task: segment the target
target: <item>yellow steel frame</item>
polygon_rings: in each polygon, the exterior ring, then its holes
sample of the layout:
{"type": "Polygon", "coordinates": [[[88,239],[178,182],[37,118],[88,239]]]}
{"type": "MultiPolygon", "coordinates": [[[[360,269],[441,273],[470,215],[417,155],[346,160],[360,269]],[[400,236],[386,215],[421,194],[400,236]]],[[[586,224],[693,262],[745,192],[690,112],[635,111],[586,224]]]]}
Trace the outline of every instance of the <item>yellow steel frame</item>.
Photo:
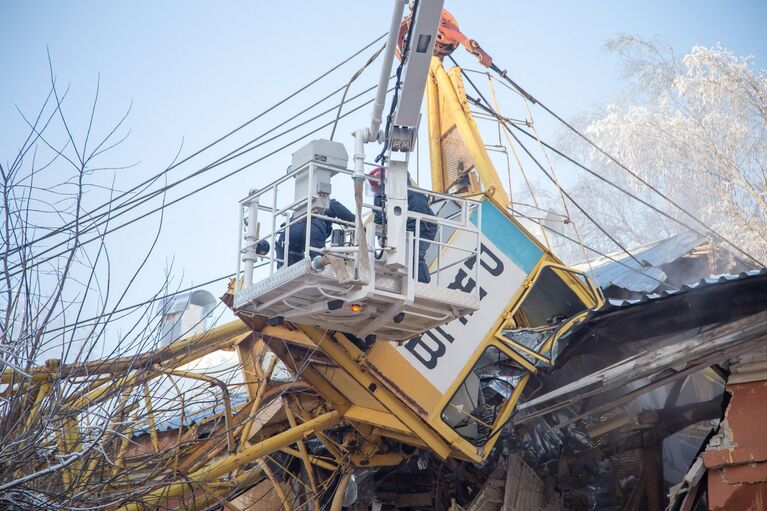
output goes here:
{"type": "MultiPolygon", "coordinates": [[[[137,404],[128,405],[128,395],[136,387],[142,386],[153,453],[163,451],[155,421],[149,379],[161,376],[197,379],[221,387],[224,404],[222,437],[197,440],[195,426],[179,432],[174,457],[160,479],[161,485],[119,508],[124,511],[135,511],[176,504],[186,509],[202,509],[213,504],[235,509],[225,498],[236,484],[252,485],[261,480],[271,481],[286,510],[291,508],[282,487],[265,460],[278,450],[301,460],[315,507],[320,506],[317,497],[322,483],[314,477],[314,466],[328,471],[345,470],[351,465],[368,467],[396,465],[405,459],[403,452],[388,452],[381,437],[428,449],[443,459],[454,457],[479,462],[485,459],[498,438],[496,434],[480,449],[472,445],[441,420],[441,413],[486,347],[495,345],[527,371],[498,415],[493,431],[509,419],[527,382],[539,369],[523,354],[545,363],[554,363],[550,352],[560,336],[583,318],[582,314],[573,318],[538,353],[502,336],[503,329],[513,326],[513,317],[543,269],[552,268],[560,272],[571,272],[506,212],[509,201],[467,106],[458,70],[446,71],[438,59],[432,61],[427,89],[432,180],[434,191],[447,192],[442,171],[442,122],[454,122],[473,157],[479,182],[473,182],[469,194],[485,194],[544,254],[474,351],[467,354],[465,365],[450,387],[427,412],[407,397],[417,394],[419,381],[403,381],[399,374],[380,374],[363,353],[343,335],[304,325],[265,325],[257,318],[249,318],[249,325],[239,320],[175,342],[165,348],[143,355],[60,366],[55,360],[32,370],[31,378],[23,380],[9,368],[0,375],[0,383],[28,391],[26,427],[32,427],[47,399],[53,399],[54,378],[94,378],[85,392],[71,397],[64,404],[73,414],[59,425],[56,437],[61,454],[84,449],[76,414],[113,396],[116,388],[123,392],[113,421],[135,414],[137,404]],[[300,397],[287,395],[281,401],[286,420],[252,431],[255,415],[277,401],[270,401],[270,378],[278,358],[321,398],[322,404],[313,412],[303,406],[300,397]],[[250,401],[235,411],[224,383],[210,376],[181,369],[184,365],[220,349],[236,349],[250,401]],[[341,445],[322,432],[345,424],[360,441],[341,445]],[[333,458],[311,457],[303,442],[315,434],[333,458]],[[276,355],[267,365],[264,358],[268,351],[276,355]],[[341,381],[351,382],[342,389],[341,381]]],[[[97,469],[95,458],[84,469],[78,461],[62,472],[65,485],[81,492],[97,469]],[[83,477],[73,485],[76,471],[83,469],[83,477]]],[[[585,303],[600,306],[603,300],[594,284],[567,273],[560,274],[585,303]]],[[[129,434],[113,438],[116,455],[110,471],[116,485],[130,483],[119,478],[128,463],[129,434]]]]}
{"type": "MultiPolygon", "coordinates": [[[[545,256],[536,266],[520,290],[512,299],[505,314],[499,318],[491,331],[473,353],[460,375],[444,396],[437,409],[441,412],[447,405],[483,352],[492,345],[500,349],[528,372],[510,397],[493,425],[493,431],[503,425],[510,417],[526,384],[531,376],[540,370],[514,350],[509,348],[512,344],[526,353],[549,364],[553,364],[553,359],[541,353],[551,353],[556,341],[571,328],[580,322],[587,313],[587,310],[569,319],[556,334],[549,338],[542,348],[539,354],[501,335],[502,331],[509,326],[509,321],[521,306],[535,281],[545,268],[557,268],[574,271],[545,256]]],[[[454,435],[451,444],[473,459],[480,461],[489,453],[497,439],[497,435],[492,436],[479,453],[476,447],[458,435],[435,414],[429,419],[433,423],[438,423],[437,430],[449,436],[448,430],[454,435]]],[[[592,307],[600,307],[603,302],[600,294],[596,294],[592,288],[582,285],[570,287],[584,303],[592,307]]]]}
{"type": "MultiPolygon", "coordinates": [[[[444,134],[454,124],[473,159],[475,169],[481,181],[481,189],[476,182],[467,192],[468,195],[483,193],[504,213],[510,204],[497,172],[488,154],[466,101],[459,67],[446,72],[441,60],[435,57],[432,61],[427,86],[427,103],[432,186],[435,191],[449,193],[444,178],[441,141],[444,134]]],[[[488,454],[497,439],[497,435],[492,436],[490,440],[482,449],[478,449],[459,435],[441,420],[441,412],[452,398],[478,359],[488,346],[495,345],[530,373],[520,382],[500,413],[493,428],[498,428],[510,417],[529,377],[538,372],[537,368],[510,346],[551,365],[554,359],[543,354],[553,352],[552,348],[559,338],[582,319],[585,313],[572,317],[556,335],[551,337],[539,354],[502,336],[501,332],[513,323],[512,318],[523,302],[533,284],[546,267],[568,271],[575,271],[565,266],[540,242],[511,216],[506,215],[522,232],[541,249],[543,255],[521,287],[505,307],[506,312],[497,319],[491,330],[468,358],[464,369],[442,398],[429,419],[430,424],[443,436],[449,439],[451,445],[473,460],[480,461],[488,454]]],[[[567,278],[567,284],[588,306],[599,307],[604,302],[601,294],[584,274],[584,282],[572,277],[567,278]]]]}

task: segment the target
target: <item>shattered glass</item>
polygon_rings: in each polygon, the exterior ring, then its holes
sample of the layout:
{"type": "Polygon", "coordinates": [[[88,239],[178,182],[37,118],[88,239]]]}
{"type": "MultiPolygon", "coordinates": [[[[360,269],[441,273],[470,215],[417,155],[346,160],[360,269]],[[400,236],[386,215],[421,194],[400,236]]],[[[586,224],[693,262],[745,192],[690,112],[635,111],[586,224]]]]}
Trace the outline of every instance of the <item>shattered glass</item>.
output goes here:
{"type": "Polygon", "coordinates": [[[442,419],[465,439],[478,446],[486,443],[498,416],[526,372],[521,368],[506,354],[496,346],[489,346],[483,353],[442,412],[442,419]]]}

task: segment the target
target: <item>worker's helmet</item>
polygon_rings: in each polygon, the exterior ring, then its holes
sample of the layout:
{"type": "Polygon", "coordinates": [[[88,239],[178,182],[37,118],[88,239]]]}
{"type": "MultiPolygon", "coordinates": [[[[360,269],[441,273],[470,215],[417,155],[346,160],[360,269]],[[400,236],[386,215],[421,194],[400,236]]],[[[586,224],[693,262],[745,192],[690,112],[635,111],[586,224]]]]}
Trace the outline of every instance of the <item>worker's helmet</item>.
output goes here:
{"type": "Polygon", "coordinates": [[[372,194],[376,194],[380,193],[381,189],[381,182],[384,178],[385,174],[385,169],[382,167],[377,167],[369,172],[368,176],[375,179],[370,179],[366,180],[366,181],[372,194]]]}

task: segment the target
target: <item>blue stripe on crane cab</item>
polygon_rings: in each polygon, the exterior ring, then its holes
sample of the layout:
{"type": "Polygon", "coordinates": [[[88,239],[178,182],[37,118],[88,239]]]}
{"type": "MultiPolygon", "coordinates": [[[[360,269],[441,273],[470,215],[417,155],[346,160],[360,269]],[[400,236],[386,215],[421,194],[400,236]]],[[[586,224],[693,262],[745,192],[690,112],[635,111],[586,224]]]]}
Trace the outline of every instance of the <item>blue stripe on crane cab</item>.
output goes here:
{"type": "MultiPolygon", "coordinates": [[[[482,208],[481,231],[485,237],[507,256],[510,260],[527,274],[531,272],[542,256],[543,252],[538,245],[531,240],[512,220],[505,215],[489,200],[482,200],[482,208]]],[[[470,219],[476,226],[477,220],[477,214],[476,210],[471,213],[470,219]]]]}

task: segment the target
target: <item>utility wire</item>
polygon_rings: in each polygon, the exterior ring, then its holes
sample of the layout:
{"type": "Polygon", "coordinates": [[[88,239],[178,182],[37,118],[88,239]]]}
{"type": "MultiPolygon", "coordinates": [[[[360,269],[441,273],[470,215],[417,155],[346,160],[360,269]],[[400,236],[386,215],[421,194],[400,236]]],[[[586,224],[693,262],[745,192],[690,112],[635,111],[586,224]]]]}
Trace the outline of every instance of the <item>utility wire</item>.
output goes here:
{"type": "Polygon", "coordinates": [[[514,214],[527,219],[539,225],[544,229],[573,243],[580,244],[588,250],[617,264],[624,267],[629,270],[633,271],[670,289],[674,289],[674,286],[670,283],[653,276],[645,273],[635,267],[629,265],[620,260],[615,258],[608,254],[604,253],[599,250],[582,243],[575,239],[548,226],[543,222],[537,219],[533,218],[510,206],[509,205],[509,210],[514,214]]]}
{"type": "MultiPolygon", "coordinates": [[[[386,154],[389,149],[392,123],[393,119],[398,103],[400,90],[402,86],[402,72],[407,61],[412,40],[412,34],[417,12],[420,4],[420,0],[414,0],[412,7],[410,22],[407,33],[404,38],[400,58],[400,62],[395,73],[396,77],[393,95],[388,116],[387,117],[384,132],[384,140],[382,148],[380,152],[375,158],[375,162],[380,164],[382,169],[386,164],[387,158],[386,154]]],[[[387,179],[381,179],[380,184],[381,220],[383,228],[381,239],[381,247],[386,246],[388,241],[388,223],[386,211],[387,200],[386,185],[387,179]]],[[[375,255],[377,260],[380,255],[375,255]]],[[[383,178],[383,174],[379,177],[383,178]]]]}
{"type": "Polygon", "coordinates": [[[354,73],[345,87],[338,109],[335,122],[334,123],[331,131],[330,140],[333,141],[336,130],[346,96],[352,84],[364,71],[369,65],[373,63],[385,48],[385,44],[375,52],[370,57],[365,64],[354,73]]]}
{"type": "MultiPolygon", "coordinates": [[[[255,145],[248,147],[254,142],[271,133],[277,128],[282,127],[290,121],[302,115],[344,88],[340,87],[335,91],[279,124],[212,163],[172,183],[151,192],[143,196],[137,196],[107,211],[96,216],[88,227],[80,230],[79,235],[89,232],[136,208],[182,183],[228,162],[281,137],[290,132],[311,122],[336,109],[335,105],[318,114],[255,145]]],[[[39,257],[67,244],[73,240],[73,236],[33,255],[39,257]]],[[[376,88],[375,85],[348,99],[347,103],[353,101],[376,88]]],[[[14,269],[20,265],[10,266],[10,269],[14,269]]]]}
{"type": "MultiPolygon", "coordinates": [[[[374,160],[382,165],[386,164],[386,152],[389,150],[392,120],[398,104],[399,94],[402,84],[401,75],[408,58],[411,44],[416,15],[420,4],[420,0],[414,0],[411,15],[411,21],[407,33],[404,38],[400,61],[396,71],[396,80],[390,110],[387,116],[384,134],[384,142],[381,152],[374,160]]],[[[385,180],[381,180],[381,196],[385,202],[385,180]]],[[[386,225],[385,216],[382,224],[386,225]]]]}
{"type": "MultiPolygon", "coordinates": [[[[153,176],[90,211],[82,216],[89,216],[139,189],[144,186],[152,183],[165,174],[200,154],[251,124],[268,113],[300,94],[365,51],[385,37],[388,33],[384,33],[354,53],[293,92],[284,98],[219,138],[153,176]]],[[[20,251],[34,244],[66,231],[74,224],[74,220],[40,237],[25,243],[9,252],[8,256],[20,251]]]]}
{"type": "MultiPolygon", "coordinates": [[[[567,191],[560,187],[562,194],[590,221],[612,242],[618,247],[641,267],[648,266],[635,257],[628,249],[597,222],[567,191]]],[[[556,180],[549,173],[538,160],[534,157],[530,151],[514,133],[509,128],[505,122],[501,122],[504,128],[520,146],[528,156],[552,183],[557,184],[556,180]]]]}
{"type": "MultiPolygon", "coordinates": [[[[469,83],[482,100],[484,104],[478,100],[467,95],[467,97],[472,103],[486,111],[498,119],[508,134],[516,141],[529,157],[551,182],[557,185],[557,181],[532,154],[516,135],[509,128],[504,118],[497,113],[468,75],[462,72],[463,76],[469,83]]],[[[567,191],[560,187],[559,188],[562,194],[571,202],[609,239],[632,259],[641,267],[646,266],[633,255],[624,245],[608,232],[587,212],[572,197],[567,191]]],[[[454,63],[456,62],[450,57],[454,63]]]]}
{"type": "Polygon", "coordinates": [[[506,71],[502,70],[493,64],[491,68],[495,72],[512,86],[516,91],[533,103],[538,105],[557,120],[604,156],[606,157],[619,167],[673,206],[702,226],[713,235],[720,240],[724,242],[760,266],[765,268],[765,264],[733,242],[716,231],[694,215],[685,208],[624,164],[611,154],[599,146],[582,132],[573,126],[553,111],[547,106],[531,95],[508,76],[506,71]]]}
{"type": "MultiPolygon", "coordinates": [[[[273,133],[275,129],[300,116],[341,90],[344,87],[339,87],[335,92],[316,102],[290,118],[265,132],[254,139],[238,148],[239,152],[233,151],[216,161],[176,181],[142,196],[135,197],[97,216],[93,219],[93,223],[79,232],[78,236],[91,231],[134,209],[180,184],[190,179],[228,162],[242,155],[279,138],[335,110],[335,105],[324,111],[253,146],[247,147],[267,134],[273,133]],[[104,219],[99,222],[100,217],[104,219]]],[[[73,236],[33,255],[39,257],[51,252],[57,248],[66,245],[76,238],[73,236]]],[[[346,100],[346,102],[351,102],[376,88],[375,85],[346,100]]],[[[11,270],[15,269],[23,263],[20,263],[9,268],[11,270]]]]}
{"type": "MultiPolygon", "coordinates": [[[[685,228],[692,232],[702,236],[706,236],[705,232],[700,231],[694,227],[676,218],[649,202],[636,195],[584,165],[555,147],[544,141],[540,141],[544,146],[569,162],[605,183],[618,190],[659,214],[685,228]]],[[[531,139],[535,136],[519,126],[512,126],[516,129],[531,139]]]]}
{"type": "Polygon", "coordinates": [[[215,283],[225,279],[234,277],[235,273],[212,279],[212,280],[164,295],[148,299],[138,303],[113,310],[109,312],[86,319],[80,320],[63,326],[44,330],[46,334],[62,330],[68,330],[83,324],[88,324],[103,318],[111,316],[139,308],[152,303],[159,301],[215,283]]]}
{"type": "MultiPolygon", "coordinates": [[[[97,228],[160,195],[170,189],[185,181],[210,170],[250,151],[266,144],[311,122],[336,109],[335,105],[316,115],[292,127],[285,130],[254,146],[244,149],[255,141],[260,139],[265,135],[273,133],[275,129],[302,115],[344,88],[342,85],[333,92],[324,97],[288,119],[275,126],[238,148],[239,153],[234,154],[237,150],[231,152],[218,160],[179,180],[151,192],[144,196],[135,197],[111,210],[96,216],[91,225],[80,231],[81,235],[97,228]],[[101,222],[97,222],[98,218],[108,217],[101,222]],[[131,207],[118,211],[127,205],[131,207]]],[[[52,246],[41,252],[34,254],[35,257],[39,257],[69,243],[75,237],[71,237],[52,246]]],[[[375,85],[350,98],[345,102],[352,102],[375,88],[375,85]]],[[[20,264],[10,267],[11,270],[17,268],[20,264]]]]}
{"type": "MultiPolygon", "coordinates": [[[[214,185],[268,158],[303,139],[331,125],[334,121],[330,121],[306,133],[263,156],[218,178],[213,181],[195,189],[184,195],[137,217],[130,220],[125,223],[105,231],[94,237],[82,242],[78,241],[74,246],[58,253],[43,260],[31,262],[25,265],[18,271],[9,274],[9,277],[17,275],[23,272],[57,258],[89,243],[101,239],[107,235],[134,223],[148,216],[164,209],[214,185]]],[[[343,114],[341,118],[345,117],[370,104],[374,101],[374,97],[366,102],[343,114]]]]}

